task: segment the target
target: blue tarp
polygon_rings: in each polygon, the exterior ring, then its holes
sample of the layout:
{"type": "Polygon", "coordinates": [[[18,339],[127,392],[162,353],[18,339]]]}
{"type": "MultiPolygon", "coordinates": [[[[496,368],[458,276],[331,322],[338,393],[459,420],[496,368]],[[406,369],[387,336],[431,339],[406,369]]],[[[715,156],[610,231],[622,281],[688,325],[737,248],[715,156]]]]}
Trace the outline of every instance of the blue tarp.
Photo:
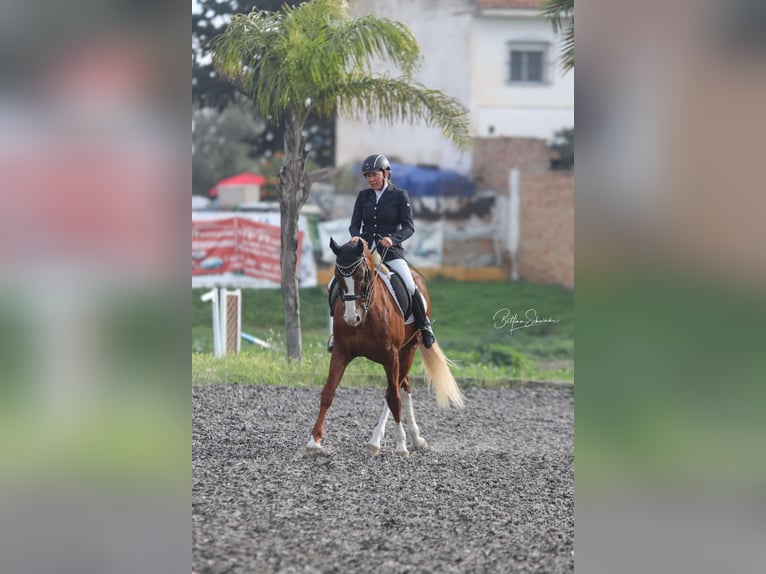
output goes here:
{"type": "MultiPolygon", "coordinates": [[[[452,170],[398,163],[391,163],[392,179],[396,187],[407,190],[411,198],[420,197],[463,197],[475,195],[474,183],[468,178],[452,170]]],[[[358,173],[361,165],[356,165],[353,169],[358,173]]]]}

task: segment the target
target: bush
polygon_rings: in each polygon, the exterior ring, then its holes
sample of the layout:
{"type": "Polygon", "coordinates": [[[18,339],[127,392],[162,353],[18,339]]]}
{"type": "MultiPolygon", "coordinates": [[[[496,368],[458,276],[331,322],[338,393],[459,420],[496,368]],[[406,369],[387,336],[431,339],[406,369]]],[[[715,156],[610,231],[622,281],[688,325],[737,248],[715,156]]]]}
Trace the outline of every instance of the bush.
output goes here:
{"type": "Polygon", "coordinates": [[[532,367],[531,362],[526,355],[510,347],[499,344],[489,344],[481,350],[482,360],[499,367],[508,367],[522,371],[527,371],[532,367]]]}

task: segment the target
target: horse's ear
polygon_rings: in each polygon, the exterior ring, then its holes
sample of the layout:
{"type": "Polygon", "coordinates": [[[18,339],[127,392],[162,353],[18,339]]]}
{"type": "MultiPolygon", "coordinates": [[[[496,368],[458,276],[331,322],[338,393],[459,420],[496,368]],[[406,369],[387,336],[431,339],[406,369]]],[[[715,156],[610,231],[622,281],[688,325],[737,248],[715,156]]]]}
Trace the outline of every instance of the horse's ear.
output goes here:
{"type": "Polygon", "coordinates": [[[355,250],[355,254],[361,256],[364,252],[364,244],[362,240],[361,239],[356,243],[355,250]]]}
{"type": "Polygon", "coordinates": [[[332,237],[330,239],[330,247],[333,252],[337,255],[339,254],[340,248],[340,247],[332,237]]]}

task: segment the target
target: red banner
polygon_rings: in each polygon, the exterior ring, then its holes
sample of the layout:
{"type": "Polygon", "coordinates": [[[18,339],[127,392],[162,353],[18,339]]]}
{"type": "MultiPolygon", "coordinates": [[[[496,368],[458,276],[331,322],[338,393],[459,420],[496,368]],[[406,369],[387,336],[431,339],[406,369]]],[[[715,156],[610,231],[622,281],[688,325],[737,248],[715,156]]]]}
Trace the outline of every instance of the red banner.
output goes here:
{"type": "MultiPolygon", "coordinates": [[[[261,279],[265,279],[279,283],[281,279],[280,250],[280,227],[253,221],[239,217],[231,217],[222,219],[192,221],[192,275],[214,275],[228,272],[261,279]]],[[[298,255],[300,259],[303,236],[303,232],[298,233],[298,255]]]]}

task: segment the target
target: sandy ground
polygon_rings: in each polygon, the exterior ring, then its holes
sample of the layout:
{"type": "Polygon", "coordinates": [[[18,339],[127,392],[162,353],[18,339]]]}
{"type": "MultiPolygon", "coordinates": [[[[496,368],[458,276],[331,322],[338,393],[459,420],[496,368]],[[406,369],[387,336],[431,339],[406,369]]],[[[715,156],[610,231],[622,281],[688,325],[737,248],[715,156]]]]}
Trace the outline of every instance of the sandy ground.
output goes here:
{"type": "Polygon", "coordinates": [[[403,458],[394,454],[393,421],[389,421],[380,456],[369,457],[364,448],[384,404],[384,389],[340,387],[326,424],[325,455],[306,456],[304,447],[317,413],[320,389],[234,385],[203,385],[193,386],[193,569],[195,573],[436,572],[574,572],[574,483],[573,452],[574,397],[572,387],[532,386],[501,389],[467,389],[465,410],[440,412],[426,389],[416,389],[413,395],[417,421],[431,448],[403,458]]]}

